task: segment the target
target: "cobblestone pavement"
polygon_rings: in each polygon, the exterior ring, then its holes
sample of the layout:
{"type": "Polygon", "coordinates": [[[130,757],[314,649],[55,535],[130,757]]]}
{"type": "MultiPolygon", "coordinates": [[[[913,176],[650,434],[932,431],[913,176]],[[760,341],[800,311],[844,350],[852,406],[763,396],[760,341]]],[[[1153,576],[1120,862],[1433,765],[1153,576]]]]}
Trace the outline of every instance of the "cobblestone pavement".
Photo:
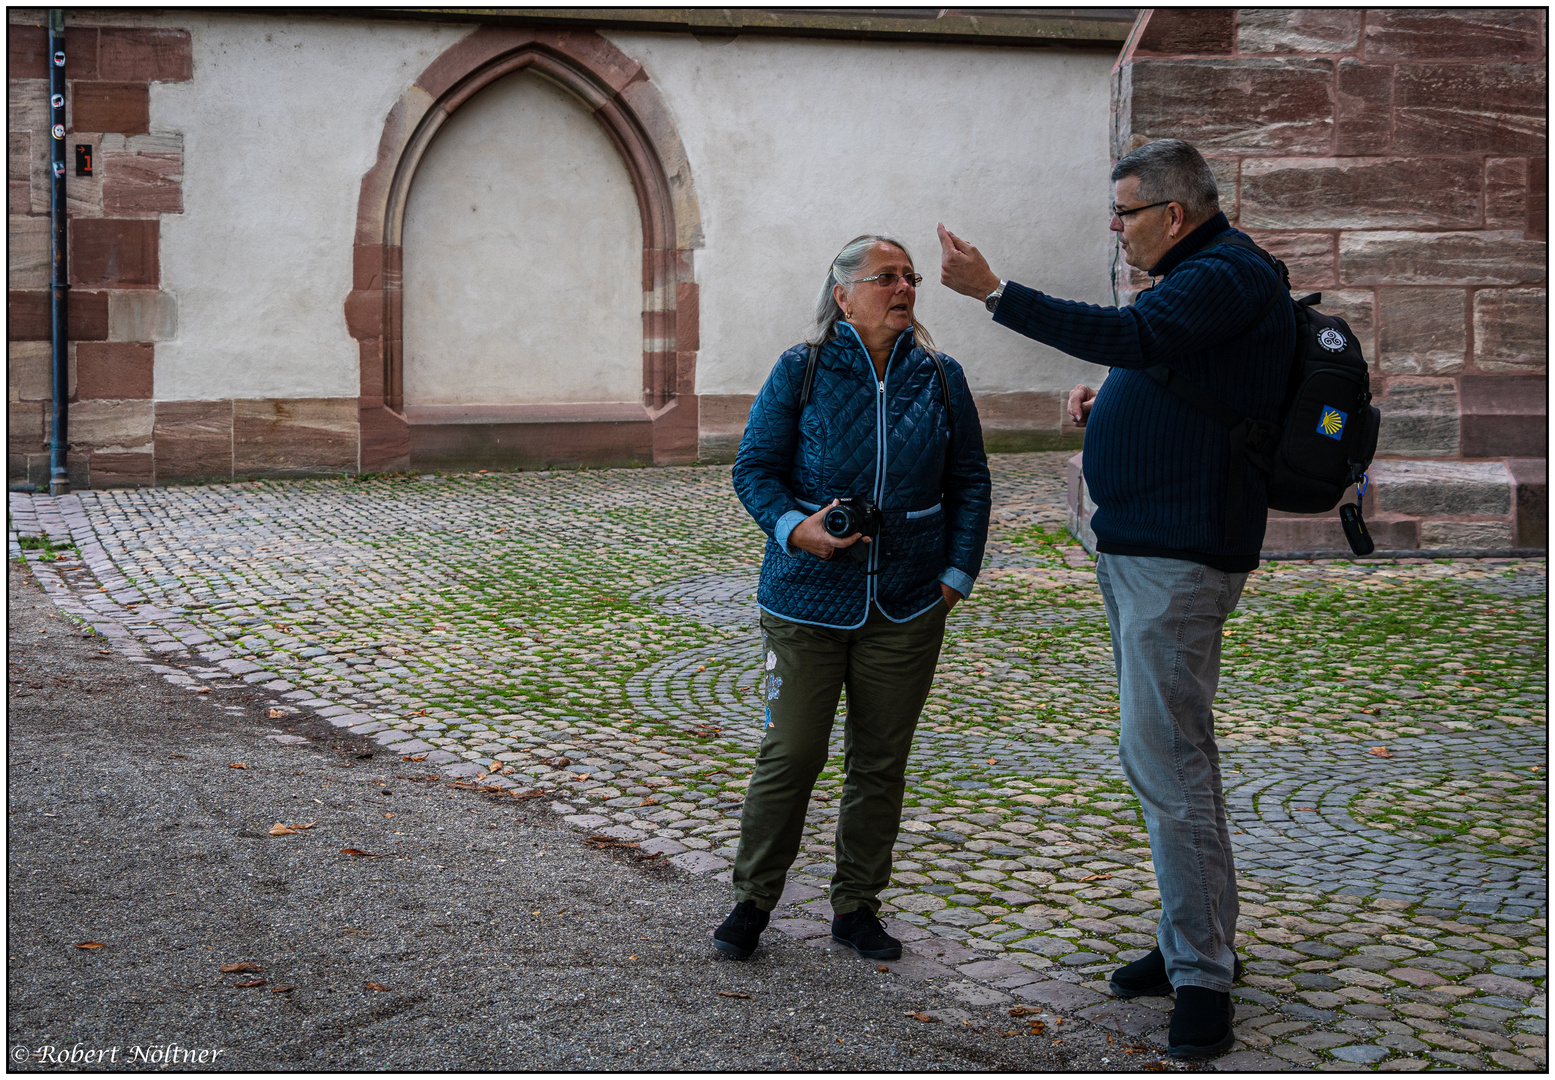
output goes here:
{"type": "MultiPolygon", "coordinates": [[[[57,604],[175,683],[221,707],[222,688],[260,683],[290,710],[308,710],[472,783],[548,794],[550,806],[579,828],[635,844],[687,870],[728,880],[741,799],[761,731],[761,655],[752,601],[763,539],[733,497],[726,466],[670,469],[288,481],[10,498],[11,556],[26,558],[57,604]]],[[[1546,991],[1546,571],[1542,560],[1268,563],[1253,575],[1228,629],[1218,723],[1244,902],[1237,945],[1249,971],[1237,989],[1239,1042],[1219,1068],[1544,1070],[1546,991]]],[[[972,597],[953,614],[937,679],[917,738],[887,915],[908,945],[898,976],[945,981],[968,1006],[1060,1010],[1116,1032],[1121,1054],[1158,1054],[1171,1001],[1110,999],[1105,974],[1151,947],[1159,897],[1138,808],[1116,765],[1117,701],[1107,631],[1089,557],[1063,530],[1063,453],[994,457],[995,510],[987,563],[972,597]]],[[[835,760],[816,788],[804,849],[774,927],[823,948],[840,771],[835,760]]]]}

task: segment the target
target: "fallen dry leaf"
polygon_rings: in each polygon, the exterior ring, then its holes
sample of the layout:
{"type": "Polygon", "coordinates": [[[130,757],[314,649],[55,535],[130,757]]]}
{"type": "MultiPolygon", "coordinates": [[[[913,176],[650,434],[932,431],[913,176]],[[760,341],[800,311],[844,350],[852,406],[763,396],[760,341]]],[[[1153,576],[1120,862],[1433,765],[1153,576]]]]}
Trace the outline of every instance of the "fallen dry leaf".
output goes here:
{"type": "Polygon", "coordinates": [[[428,754],[421,754],[419,755],[403,755],[401,760],[406,761],[417,762],[424,761],[428,754]]]}
{"type": "Polygon", "coordinates": [[[937,1022],[937,1018],[925,1013],[915,1012],[907,1012],[905,1015],[925,1023],[937,1022]]]}
{"type": "Polygon", "coordinates": [[[251,962],[239,962],[237,963],[221,965],[219,970],[224,973],[253,972],[257,972],[265,970],[260,966],[251,962]]]}
{"type": "Polygon", "coordinates": [[[318,819],[303,824],[294,823],[288,826],[290,829],[299,831],[312,828],[317,824],[318,819]]]}
{"type": "Polygon", "coordinates": [[[196,693],[202,694],[211,693],[211,688],[209,687],[201,687],[196,690],[196,693]]]}
{"type": "Polygon", "coordinates": [[[229,768],[247,770],[248,766],[242,763],[229,763],[229,768]]]}
{"type": "Polygon", "coordinates": [[[997,764],[997,759],[992,758],[986,759],[986,763],[991,766],[997,764]]]}
{"type": "Polygon", "coordinates": [[[77,944],[74,947],[81,949],[93,950],[105,947],[104,943],[90,941],[77,944]]]}
{"type": "Polygon", "coordinates": [[[283,710],[276,708],[272,708],[267,711],[267,717],[270,719],[282,719],[286,714],[283,710]]]}
{"type": "Polygon", "coordinates": [[[1382,746],[1370,748],[1369,752],[1371,755],[1384,758],[1393,756],[1392,753],[1382,746]]]}
{"type": "Polygon", "coordinates": [[[272,993],[285,993],[296,989],[296,986],[279,986],[270,988],[272,993]]]}
{"type": "Polygon", "coordinates": [[[1039,1014],[1042,1010],[1029,1008],[1025,1006],[1016,1006],[1008,1009],[1008,1014],[1012,1017],[1020,1017],[1039,1014]]]}
{"type": "Polygon", "coordinates": [[[751,999],[753,995],[734,991],[720,990],[716,993],[721,996],[734,998],[751,999]]]}
{"type": "Polygon", "coordinates": [[[371,853],[355,848],[341,849],[340,853],[353,856],[373,858],[382,857],[387,857],[387,854],[379,854],[371,853]]]}
{"type": "Polygon", "coordinates": [[[189,758],[185,755],[173,753],[168,756],[172,759],[183,760],[189,760],[189,758]]]}
{"type": "Polygon", "coordinates": [[[884,964],[878,964],[876,968],[877,972],[889,972],[890,970],[889,966],[884,964]]]}
{"type": "Polygon", "coordinates": [[[1298,811],[1312,812],[1316,812],[1316,807],[1294,807],[1293,810],[1298,811]]]}
{"type": "Polygon", "coordinates": [[[1111,879],[1111,873],[1099,873],[1083,877],[1078,881],[1085,882],[1111,879]]]}
{"type": "Polygon", "coordinates": [[[297,831],[279,822],[271,826],[268,831],[269,835],[275,836],[294,835],[297,831]]]}
{"type": "Polygon", "coordinates": [[[634,852],[629,854],[631,858],[637,860],[651,860],[661,858],[663,854],[662,852],[654,852],[650,853],[644,852],[634,852]]]}
{"type": "Polygon", "coordinates": [[[655,805],[657,804],[657,799],[650,797],[645,797],[639,804],[640,806],[655,805]]]}
{"type": "Polygon", "coordinates": [[[375,982],[365,982],[365,989],[375,991],[390,992],[390,988],[387,987],[375,982]]]}
{"type": "Polygon", "coordinates": [[[640,845],[636,842],[626,841],[603,835],[593,835],[585,838],[583,842],[590,846],[598,848],[613,848],[617,847],[636,848],[640,845]]]}
{"type": "Polygon", "coordinates": [[[392,818],[395,816],[393,813],[384,813],[380,816],[385,819],[392,818]]]}
{"type": "Polygon", "coordinates": [[[234,988],[251,988],[266,985],[267,979],[259,978],[233,984],[234,988]]]}

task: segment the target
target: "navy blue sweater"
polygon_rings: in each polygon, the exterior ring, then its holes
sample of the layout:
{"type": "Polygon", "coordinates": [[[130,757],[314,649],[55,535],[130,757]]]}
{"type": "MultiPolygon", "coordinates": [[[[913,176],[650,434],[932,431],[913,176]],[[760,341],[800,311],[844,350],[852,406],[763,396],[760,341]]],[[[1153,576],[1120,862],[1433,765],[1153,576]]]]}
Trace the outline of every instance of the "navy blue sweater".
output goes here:
{"type": "Polygon", "coordinates": [[[1291,305],[1276,303],[1264,310],[1281,283],[1272,268],[1254,252],[1216,242],[1235,232],[1220,213],[1176,244],[1151,273],[1162,279],[1127,308],[1102,307],[1057,299],[1009,281],[993,316],[996,322],[1081,359],[1112,367],[1092,407],[1084,439],[1084,476],[1097,508],[1090,522],[1102,553],[1183,558],[1232,572],[1256,569],[1266,526],[1267,504],[1263,474],[1244,458],[1232,463],[1226,429],[1152,380],[1142,369],[1161,364],[1218,395],[1227,406],[1243,415],[1278,422],[1293,355],[1296,328],[1291,305]],[[1224,540],[1228,469],[1243,468],[1244,518],[1240,541],[1230,546],[1224,540]]]}

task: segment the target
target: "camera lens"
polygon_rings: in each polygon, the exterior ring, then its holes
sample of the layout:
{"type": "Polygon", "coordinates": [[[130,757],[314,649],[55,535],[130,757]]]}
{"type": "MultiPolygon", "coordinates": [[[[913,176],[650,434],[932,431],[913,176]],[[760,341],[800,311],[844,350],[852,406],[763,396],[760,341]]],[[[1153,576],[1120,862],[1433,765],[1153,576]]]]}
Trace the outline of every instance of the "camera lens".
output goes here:
{"type": "Polygon", "coordinates": [[[851,535],[857,531],[853,514],[849,508],[844,506],[837,506],[828,511],[823,518],[823,526],[829,534],[841,538],[851,535]]]}

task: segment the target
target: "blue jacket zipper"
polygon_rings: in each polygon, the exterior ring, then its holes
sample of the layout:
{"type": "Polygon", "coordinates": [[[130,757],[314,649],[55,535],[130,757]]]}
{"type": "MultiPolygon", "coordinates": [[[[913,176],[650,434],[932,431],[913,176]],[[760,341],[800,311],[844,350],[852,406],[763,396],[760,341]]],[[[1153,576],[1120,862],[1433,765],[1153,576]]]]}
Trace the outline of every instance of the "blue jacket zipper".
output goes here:
{"type": "MultiPolygon", "coordinates": [[[[877,473],[873,498],[878,508],[883,495],[884,477],[886,469],[886,380],[893,360],[904,338],[912,337],[912,331],[908,330],[899,335],[888,358],[884,372],[877,380],[877,473]]],[[[866,565],[866,602],[865,619],[867,622],[870,606],[876,602],[876,581],[879,571],[879,536],[870,545],[869,555],[866,565]]],[[[855,328],[843,321],[839,326],[846,326],[853,332],[863,354],[871,376],[874,376],[872,360],[855,328]]]]}

